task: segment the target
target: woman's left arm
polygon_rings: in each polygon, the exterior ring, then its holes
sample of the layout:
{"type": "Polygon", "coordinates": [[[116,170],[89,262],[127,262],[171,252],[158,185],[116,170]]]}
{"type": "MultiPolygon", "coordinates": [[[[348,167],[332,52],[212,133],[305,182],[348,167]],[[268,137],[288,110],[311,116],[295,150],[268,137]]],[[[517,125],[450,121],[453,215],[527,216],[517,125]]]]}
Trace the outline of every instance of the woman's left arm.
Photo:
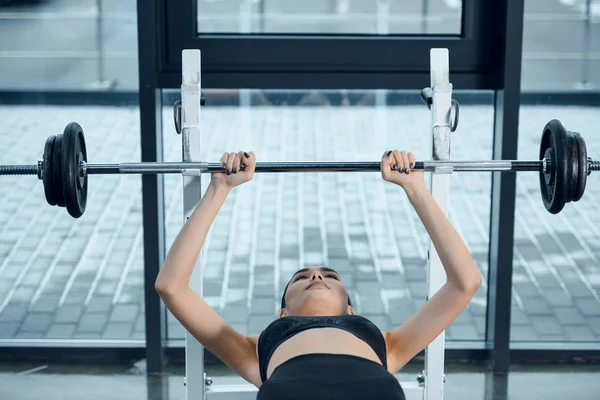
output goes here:
{"type": "Polygon", "coordinates": [[[422,177],[422,171],[411,171],[409,175],[385,168],[387,163],[394,163],[399,171],[415,162],[413,155],[404,152],[399,155],[385,157],[382,161],[382,171],[385,171],[384,179],[398,184],[403,187],[412,205],[425,227],[445,269],[447,280],[440,290],[433,296],[412,316],[401,326],[384,334],[386,341],[388,357],[388,371],[395,372],[426,347],[449,326],[452,322],[467,306],[481,284],[481,276],[474,261],[461,237],[456,231],[427,188],[422,177]],[[394,161],[385,160],[389,157],[394,161]]]}
{"type": "Polygon", "coordinates": [[[476,265],[464,242],[430,193],[425,184],[417,182],[413,184],[405,186],[405,191],[409,200],[423,224],[439,256],[447,276],[447,282],[459,290],[469,293],[478,289],[481,282],[481,277],[476,265]]]}

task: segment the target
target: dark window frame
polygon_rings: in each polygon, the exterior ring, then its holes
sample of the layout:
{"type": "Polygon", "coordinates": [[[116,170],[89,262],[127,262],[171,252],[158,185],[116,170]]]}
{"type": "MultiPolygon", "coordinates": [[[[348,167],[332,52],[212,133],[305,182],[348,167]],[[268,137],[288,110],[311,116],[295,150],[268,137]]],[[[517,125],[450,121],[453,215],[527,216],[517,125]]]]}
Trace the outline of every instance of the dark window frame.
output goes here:
{"type": "Polygon", "coordinates": [[[475,0],[464,0],[461,28],[462,35],[359,35],[203,34],[197,34],[197,0],[168,0],[156,0],[163,18],[159,19],[160,39],[160,51],[159,82],[162,88],[179,88],[181,64],[181,51],[186,48],[199,48],[202,52],[203,88],[317,89],[421,89],[429,79],[429,49],[439,47],[449,48],[453,85],[459,89],[498,89],[502,86],[503,54],[497,50],[503,48],[504,35],[496,33],[502,32],[503,22],[500,17],[505,1],[487,2],[475,0]]]}

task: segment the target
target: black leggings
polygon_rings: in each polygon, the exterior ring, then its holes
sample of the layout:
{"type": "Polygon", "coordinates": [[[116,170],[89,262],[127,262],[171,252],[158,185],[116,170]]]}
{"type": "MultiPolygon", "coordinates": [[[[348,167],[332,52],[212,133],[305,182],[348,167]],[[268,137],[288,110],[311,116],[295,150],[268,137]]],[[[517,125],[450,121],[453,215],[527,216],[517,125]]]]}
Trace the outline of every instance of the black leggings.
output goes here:
{"type": "Polygon", "coordinates": [[[363,400],[405,400],[405,395],[397,379],[381,365],[373,361],[357,356],[334,354],[319,354],[298,355],[276,367],[269,379],[263,383],[258,392],[257,400],[363,400]]]}

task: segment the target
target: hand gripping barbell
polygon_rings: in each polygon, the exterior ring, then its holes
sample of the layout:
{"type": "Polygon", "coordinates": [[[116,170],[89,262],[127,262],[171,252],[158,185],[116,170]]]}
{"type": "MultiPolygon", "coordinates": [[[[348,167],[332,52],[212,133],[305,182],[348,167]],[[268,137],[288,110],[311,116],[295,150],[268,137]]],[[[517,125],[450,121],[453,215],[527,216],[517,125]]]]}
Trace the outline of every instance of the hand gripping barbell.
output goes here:
{"type": "MultiPolygon", "coordinates": [[[[66,126],[63,134],[50,136],[46,141],[42,160],[36,165],[0,165],[0,175],[37,175],[43,182],[46,200],[51,205],[65,206],[72,217],[78,218],[84,213],[87,200],[88,174],[150,174],[181,173],[185,170],[197,170],[201,172],[223,172],[226,168],[219,162],[160,162],[105,164],[88,164],[84,134],[80,125],[74,122],[66,126]]],[[[443,167],[444,172],[481,171],[538,171],[542,198],[546,209],[553,214],[559,213],[567,202],[578,201],[583,195],[586,185],[587,177],[591,172],[600,170],[600,162],[588,158],[585,141],[579,133],[566,131],[559,120],[550,120],[543,130],[538,161],[501,160],[479,161],[418,161],[415,166],[415,170],[435,171],[443,167]]],[[[268,172],[301,172],[380,171],[380,162],[320,162],[258,162],[255,169],[257,173],[268,172]]]]}

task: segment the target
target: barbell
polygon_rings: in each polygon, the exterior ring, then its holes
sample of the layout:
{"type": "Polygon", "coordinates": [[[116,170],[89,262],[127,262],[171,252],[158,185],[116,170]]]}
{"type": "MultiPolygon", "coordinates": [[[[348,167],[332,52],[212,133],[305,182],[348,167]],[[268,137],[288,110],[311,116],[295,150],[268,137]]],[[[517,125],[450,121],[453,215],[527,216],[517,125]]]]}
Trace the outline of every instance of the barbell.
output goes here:
{"type": "MultiPolygon", "coordinates": [[[[82,217],[86,207],[88,186],[88,175],[97,174],[155,174],[182,173],[187,170],[203,172],[225,172],[225,167],[219,162],[150,162],[107,164],[88,164],[84,133],[80,125],[73,121],[65,127],[63,134],[53,135],[46,140],[42,159],[35,165],[0,165],[0,175],[37,175],[43,182],[45,196],[48,204],[67,208],[68,213],[74,218],[82,217]]],[[[538,171],[541,194],[545,208],[551,213],[556,214],[562,210],[566,203],[579,200],[584,194],[588,176],[591,172],[600,170],[600,162],[588,157],[585,141],[579,133],[567,131],[559,120],[554,119],[548,122],[544,128],[541,140],[538,160],[530,161],[506,160],[471,161],[417,161],[413,169],[435,172],[496,171],[538,171]]],[[[302,162],[257,162],[255,172],[332,172],[353,171],[357,172],[380,171],[380,162],[346,161],[332,161],[302,162]]]]}

